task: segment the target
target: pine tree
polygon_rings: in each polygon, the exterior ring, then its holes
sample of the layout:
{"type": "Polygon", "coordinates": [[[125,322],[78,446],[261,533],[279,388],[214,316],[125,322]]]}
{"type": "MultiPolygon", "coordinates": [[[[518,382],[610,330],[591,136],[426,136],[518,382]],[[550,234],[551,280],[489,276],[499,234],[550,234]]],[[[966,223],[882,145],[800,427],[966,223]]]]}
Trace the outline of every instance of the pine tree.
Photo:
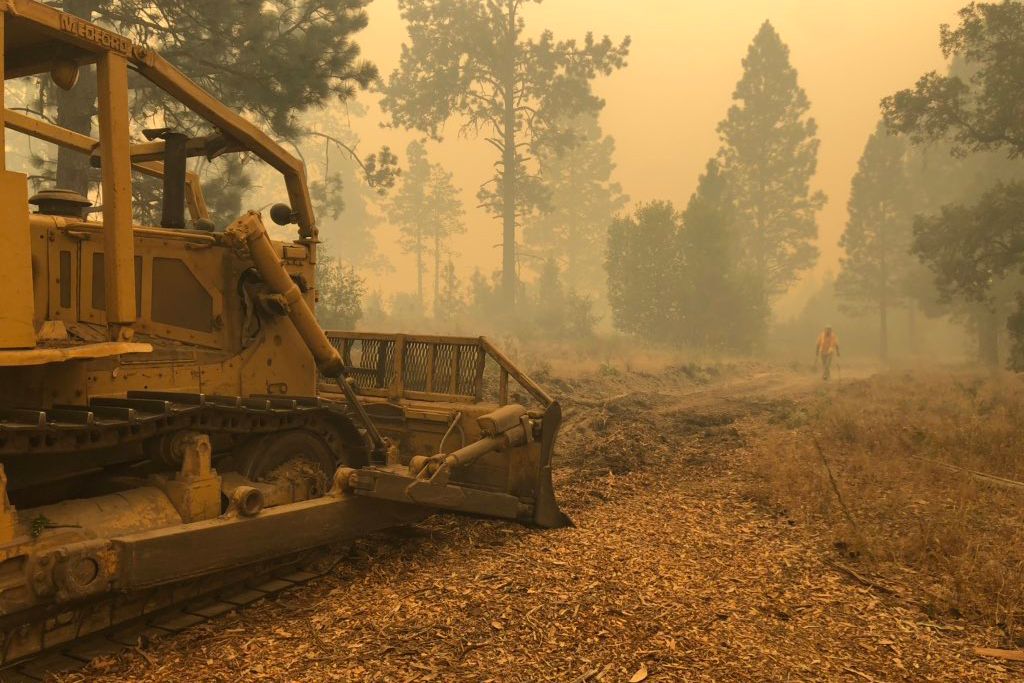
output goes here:
{"type": "Polygon", "coordinates": [[[501,293],[500,289],[501,273],[495,271],[490,280],[482,273],[480,269],[476,268],[471,276],[469,283],[469,310],[472,317],[478,320],[484,320],[493,319],[495,310],[501,310],[501,293]]]}
{"type": "Polygon", "coordinates": [[[684,264],[678,248],[680,227],[678,214],[670,202],[656,201],[638,206],[633,214],[615,219],[609,228],[606,267],[608,279],[608,294],[615,328],[657,341],[678,341],[682,323],[680,313],[682,275],[684,264]]]}
{"type": "Polygon", "coordinates": [[[431,165],[429,201],[431,208],[428,230],[430,236],[434,275],[432,309],[435,318],[443,316],[439,303],[442,298],[442,280],[454,277],[454,271],[446,275],[443,271],[443,262],[447,261],[447,267],[452,268],[452,260],[455,254],[451,246],[452,236],[465,233],[466,229],[463,219],[464,215],[464,208],[459,198],[460,190],[454,184],[453,175],[438,164],[431,165]]]}
{"type": "Polygon", "coordinates": [[[883,361],[888,359],[890,309],[903,305],[907,279],[914,260],[909,252],[911,242],[913,198],[907,175],[907,146],[904,140],[890,133],[882,122],[869,138],[852,182],[847,225],[839,244],[845,251],[835,285],[837,294],[849,312],[856,312],[866,307],[876,310],[879,317],[879,355],[883,361]]]}
{"type": "Polygon", "coordinates": [[[382,104],[396,126],[423,131],[438,139],[444,123],[457,116],[462,122],[460,133],[483,136],[499,153],[495,175],[480,188],[481,204],[502,220],[502,292],[506,303],[514,303],[518,289],[517,226],[537,207],[544,194],[532,169],[529,153],[543,146],[572,144],[563,124],[569,115],[601,110],[604,102],[591,91],[591,81],[624,66],[630,40],[615,45],[608,37],[596,42],[589,33],[583,41],[556,41],[548,30],[535,39],[525,37],[524,7],[542,0],[399,0],[399,7],[408,29],[411,43],[403,45],[400,65],[389,79],[382,104]]]}
{"type": "Polygon", "coordinates": [[[760,28],[743,61],[744,73],[733,94],[734,104],[718,128],[722,145],[720,160],[733,188],[741,237],[742,256],[758,279],[759,287],[768,301],[784,293],[800,274],[815,263],[818,253],[814,244],[817,234],[816,214],[825,204],[825,194],[810,191],[810,182],[816,171],[818,145],[816,122],[808,114],[810,106],[807,96],[798,83],[796,70],[790,65],[789,50],[767,20],[760,28]]]}
{"type": "Polygon", "coordinates": [[[361,301],[365,293],[365,283],[355,272],[351,266],[344,266],[331,256],[321,256],[316,265],[317,297],[317,316],[321,325],[326,328],[346,330],[352,330],[362,316],[361,301]]]}
{"type": "Polygon", "coordinates": [[[547,337],[560,337],[565,324],[564,310],[565,302],[565,293],[558,263],[554,258],[548,257],[544,262],[534,286],[536,293],[532,306],[533,310],[531,317],[538,327],[547,337]]]}
{"type": "Polygon", "coordinates": [[[740,259],[740,247],[736,230],[734,201],[731,187],[716,160],[712,159],[708,163],[695,191],[682,215],[682,228],[679,235],[681,260],[686,265],[680,276],[681,316],[685,323],[685,339],[699,348],[722,350],[750,351],[758,339],[767,315],[755,281],[740,259]]]}
{"type": "Polygon", "coordinates": [[[529,322],[535,325],[537,330],[536,334],[545,338],[578,341],[591,337],[598,319],[593,310],[593,298],[580,293],[572,287],[566,285],[561,268],[554,256],[544,260],[537,279],[533,284],[533,293],[528,310],[529,322]]]}
{"type": "Polygon", "coordinates": [[[584,114],[574,118],[566,127],[575,133],[575,143],[564,149],[542,148],[538,153],[539,175],[549,193],[546,209],[524,227],[524,243],[534,254],[554,254],[564,265],[561,276],[566,285],[576,289],[592,291],[603,288],[603,249],[609,223],[629,202],[618,182],[613,181],[615,143],[611,137],[603,135],[596,115],[584,114]]]}
{"type": "Polygon", "coordinates": [[[608,232],[607,262],[609,299],[616,328],[648,339],[712,350],[750,351],[760,340],[768,315],[768,310],[757,279],[740,257],[742,247],[737,229],[735,202],[732,188],[717,159],[710,159],[684,212],[678,215],[669,202],[655,202],[639,206],[633,215],[614,220],[608,232]]]}
{"type": "Polygon", "coordinates": [[[389,219],[399,226],[401,238],[399,242],[402,252],[415,256],[417,285],[416,291],[418,303],[421,309],[425,304],[424,288],[427,248],[427,234],[424,218],[429,209],[428,196],[430,176],[430,166],[424,146],[418,142],[412,142],[406,149],[406,164],[401,185],[391,200],[388,210],[389,219]]]}
{"type": "Polygon", "coordinates": [[[443,322],[450,323],[460,319],[465,312],[467,305],[462,292],[462,284],[457,275],[453,260],[449,257],[443,268],[440,293],[434,307],[435,319],[443,322]]]}
{"type": "Polygon", "coordinates": [[[430,162],[422,142],[412,142],[407,149],[407,169],[404,173],[402,183],[389,204],[389,217],[400,229],[402,235],[401,244],[403,251],[416,257],[417,287],[417,298],[421,308],[425,305],[424,287],[428,256],[432,255],[434,279],[433,295],[435,316],[438,312],[437,303],[440,293],[443,261],[452,255],[450,243],[454,235],[466,231],[463,222],[464,209],[458,198],[460,190],[454,186],[452,174],[439,165],[430,162]]]}

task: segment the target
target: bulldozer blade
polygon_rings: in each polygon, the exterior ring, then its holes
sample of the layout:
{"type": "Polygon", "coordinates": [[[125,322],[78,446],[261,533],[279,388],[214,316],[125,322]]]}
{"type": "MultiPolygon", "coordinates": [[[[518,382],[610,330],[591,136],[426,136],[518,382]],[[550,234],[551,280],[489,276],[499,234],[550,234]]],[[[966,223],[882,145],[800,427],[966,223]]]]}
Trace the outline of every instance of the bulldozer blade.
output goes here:
{"type": "Polygon", "coordinates": [[[558,528],[575,526],[572,520],[560,509],[555,496],[552,478],[552,462],[555,444],[562,421],[561,405],[556,401],[547,406],[544,416],[542,438],[541,465],[538,473],[536,499],[533,522],[541,528],[558,528]]]}
{"type": "MultiPolygon", "coordinates": [[[[543,528],[560,528],[573,525],[572,521],[559,507],[554,493],[551,464],[555,442],[561,423],[561,411],[558,402],[553,402],[545,409],[540,439],[539,458],[530,478],[530,486],[519,489],[517,493],[483,489],[465,481],[451,478],[451,470],[419,470],[415,468],[370,466],[358,469],[347,468],[341,471],[340,480],[344,489],[360,496],[395,503],[410,503],[422,507],[513,520],[543,528]]],[[[477,453],[489,452],[500,457],[508,452],[500,448],[496,451],[480,449],[477,453]]],[[[494,439],[484,439],[473,446],[490,446],[494,439]]],[[[456,454],[448,456],[454,459],[456,454]]]]}

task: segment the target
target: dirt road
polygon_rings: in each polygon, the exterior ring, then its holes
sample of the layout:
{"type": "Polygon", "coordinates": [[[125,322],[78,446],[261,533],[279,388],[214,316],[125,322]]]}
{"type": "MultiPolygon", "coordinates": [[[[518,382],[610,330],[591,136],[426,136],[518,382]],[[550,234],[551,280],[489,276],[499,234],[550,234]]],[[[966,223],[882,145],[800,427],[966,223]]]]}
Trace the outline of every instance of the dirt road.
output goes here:
{"type": "Polygon", "coordinates": [[[735,380],[687,372],[675,377],[643,376],[559,383],[569,414],[557,479],[561,499],[577,528],[545,532],[470,518],[436,517],[417,528],[360,542],[329,576],[276,599],[130,652],[62,680],[119,681],[629,681],[721,681],[827,680],[831,681],[1022,680],[1024,667],[973,656],[972,647],[989,645],[994,634],[965,622],[933,619],[911,602],[851,575],[815,534],[750,502],[743,458],[771,456],[748,451],[744,436],[770,418],[770,407],[781,399],[799,402],[822,388],[812,378],[772,370],[735,380]]]}

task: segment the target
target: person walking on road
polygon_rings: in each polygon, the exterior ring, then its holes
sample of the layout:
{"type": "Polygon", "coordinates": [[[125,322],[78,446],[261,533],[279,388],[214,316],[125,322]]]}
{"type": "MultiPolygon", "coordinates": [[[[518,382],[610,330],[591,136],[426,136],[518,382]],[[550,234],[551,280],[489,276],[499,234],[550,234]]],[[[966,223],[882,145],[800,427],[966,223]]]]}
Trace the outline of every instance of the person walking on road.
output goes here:
{"type": "Polygon", "coordinates": [[[831,367],[833,356],[840,356],[838,338],[831,326],[826,326],[818,337],[816,347],[816,361],[820,358],[822,364],[823,376],[823,380],[828,381],[831,375],[831,367]]]}

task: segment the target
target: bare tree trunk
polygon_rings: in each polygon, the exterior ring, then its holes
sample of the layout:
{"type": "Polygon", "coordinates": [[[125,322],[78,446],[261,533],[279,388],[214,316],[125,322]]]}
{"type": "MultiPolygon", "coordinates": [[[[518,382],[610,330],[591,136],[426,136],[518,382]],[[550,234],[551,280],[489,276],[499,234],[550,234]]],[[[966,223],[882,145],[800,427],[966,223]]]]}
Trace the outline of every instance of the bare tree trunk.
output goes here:
{"type": "Polygon", "coordinates": [[[440,314],[439,307],[440,293],[441,244],[440,235],[440,227],[435,224],[434,235],[434,275],[433,304],[432,309],[434,318],[439,320],[440,314]]]}
{"type": "Polygon", "coordinates": [[[885,230],[881,230],[882,254],[880,261],[880,270],[882,286],[879,304],[880,322],[880,345],[879,352],[882,363],[888,363],[889,357],[888,310],[888,284],[889,286],[887,263],[885,256],[885,230]]]}
{"type": "Polygon", "coordinates": [[[456,288],[454,267],[451,254],[449,253],[445,271],[445,283],[444,306],[443,317],[445,321],[449,321],[453,320],[457,308],[456,303],[457,298],[454,294],[456,288]]]}
{"type": "Polygon", "coordinates": [[[508,304],[515,304],[517,290],[516,253],[517,156],[516,141],[515,80],[516,26],[516,7],[514,2],[510,2],[508,8],[507,42],[505,47],[507,62],[506,71],[504,75],[503,152],[502,186],[503,194],[502,287],[504,300],[508,304]]]}
{"type": "MultiPolygon", "coordinates": [[[[753,223],[754,233],[753,239],[755,251],[754,255],[757,281],[759,290],[756,294],[760,299],[759,314],[766,314],[770,316],[773,298],[771,290],[769,267],[767,251],[767,239],[765,222],[761,214],[761,207],[759,203],[754,209],[753,223]]],[[[762,323],[753,328],[756,335],[752,340],[751,348],[754,353],[758,355],[765,353],[767,343],[766,334],[766,324],[762,323]]],[[[763,181],[760,185],[761,192],[759,196],[763,197],[765,193],[763,181]]]]}
{"type": "Polygon", "coordinates": [[[916,301],[911,300],[907,309],[908,313],[908,326],[909,340],[908,345],[910,354],[915,357],[920,355],[921,349],[918,337],[918,320],[917,316],[918,306],[916,301]]]}
{"type": "Polygon", "coordinates": [[[424,271],[425,267],[424,256],[423,230],[421,225],[417,229],[416,245],[417,267],[417,296],[421,312],[424,304],[424,271]]]}
{"type": "Polygon", "coordinates": [[[887,304],[883,301],[879,307],[880,319],[880,358],[883,363],[887,363],[889,359],[889,349],[888,344],[889,340],[888,329],[888,309],[887,304]]]}
{"type": "Polygon", "coordinates": [[[980,360],[988,367],[994,368],[999,366],[999,315],[994,308],[979,306],[977,324],[980,360]]]}

